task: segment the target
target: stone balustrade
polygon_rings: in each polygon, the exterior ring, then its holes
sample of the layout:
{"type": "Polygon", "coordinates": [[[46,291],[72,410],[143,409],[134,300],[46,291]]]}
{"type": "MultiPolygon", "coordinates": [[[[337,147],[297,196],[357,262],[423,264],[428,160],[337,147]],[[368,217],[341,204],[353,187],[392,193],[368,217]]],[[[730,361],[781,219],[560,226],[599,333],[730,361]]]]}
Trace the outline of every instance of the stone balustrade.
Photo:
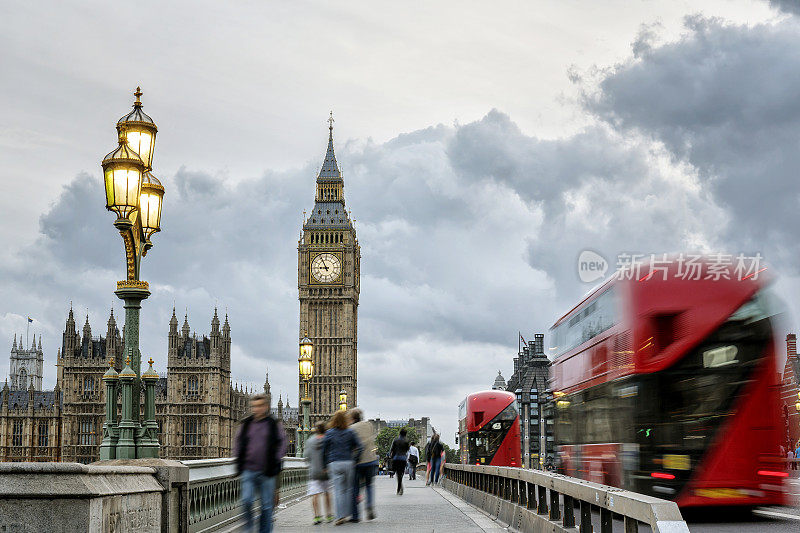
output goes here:
{"type": "MultiPolygon", "coordinates": [[[[57,533],[71,533],[78,531],[92,533],[112,533],[134,531],[143,533],[158,532],[182,533],[211,532],[231,525],[242,519],[243,510],[239,501],[240,485],[235,472],[235,460],[230,458],[181,461],[157,459],[111,460],[85,465],[74,463],[0,463],[0,532],[47,531],[57,533]]],[[[302,459],[286,457],[280,479],[280,497],[283,502],[304,494],[307,477],[307,466],[302,459]]]]}

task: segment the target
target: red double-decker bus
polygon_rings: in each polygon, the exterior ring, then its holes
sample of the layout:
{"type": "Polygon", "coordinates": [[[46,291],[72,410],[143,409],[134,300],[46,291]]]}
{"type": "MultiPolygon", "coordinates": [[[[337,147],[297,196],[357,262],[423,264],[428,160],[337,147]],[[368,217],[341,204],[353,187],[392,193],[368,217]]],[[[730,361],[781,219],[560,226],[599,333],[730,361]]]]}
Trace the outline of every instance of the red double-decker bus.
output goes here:
{"type": "Polygon", "coordinates": [[[677,501],[681,507],[721,505],[751,506],[784,503],[786,472],[782,466],[780,450],[783,435],[779,402],[779,374],[773,337],[774,301],[767,290],[764,274],[737,279],[683,279],[678,263],[653,273],[644,267],[636,276],[616,276],[602,285],[556,322],[551,329],[551,350],[556,357],[552,366],[552,387],[556,404],[555,437],[564,474],[677,501]]]}
{"type": "Polygon", "coordinates": [[[521,463],[520,423],[514,394],[497,390],[490,390],[470,394],[459,406],[459,443],[461,462],[467,464],[520,467],[521,463]]]}

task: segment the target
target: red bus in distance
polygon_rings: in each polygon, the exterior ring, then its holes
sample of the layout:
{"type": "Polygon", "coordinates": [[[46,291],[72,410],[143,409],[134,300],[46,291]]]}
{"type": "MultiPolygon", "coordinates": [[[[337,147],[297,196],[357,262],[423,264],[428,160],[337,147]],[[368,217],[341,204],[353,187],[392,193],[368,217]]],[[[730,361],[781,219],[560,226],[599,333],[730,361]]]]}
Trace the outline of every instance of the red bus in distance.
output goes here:
{"type": "Polygon", "coordinates": [[[468,464],[521,467],[521,460],[520,422],[513,393],[496,390],[471,393],[459,406],[459,446],[461,463],[468,464]]]}
{"type": "Polygon", "coordinates": [[[599,287],[551,326],[552,385],[555,404],[555,435],[561,470],[568,475],[676,501],[679,506],[759,506],[785,503],[785,473],[780,450],[783,432],[779,402],[780,379],[773,336],[774,297],[770,295],[764,274],[743,279],[682,279],[674,262],[667,272],[651,273],[626,279],[616,276],[599,287]]]}

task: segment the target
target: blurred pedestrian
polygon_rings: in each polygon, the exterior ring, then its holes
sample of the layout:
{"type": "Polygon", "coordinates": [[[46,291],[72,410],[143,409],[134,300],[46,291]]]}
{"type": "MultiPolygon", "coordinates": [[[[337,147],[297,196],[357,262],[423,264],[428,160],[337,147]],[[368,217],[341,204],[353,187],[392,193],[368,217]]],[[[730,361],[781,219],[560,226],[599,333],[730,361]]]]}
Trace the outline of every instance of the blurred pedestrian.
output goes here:
{"type": "Polygon", "coordinates": [[[377,448],[375,444],[375,435],[372,424],[364,419],[361,410],[356,408],[350,411],[351,430],[355,433],[364,448],[356,461],[352,505],[352,522],[359,522],[359,496],[361,483],[365,486],[366,500],[366,511],[367,519],[372,521],[375,517],[374,504],[373,479],[378,466],[377,448]]]}
{"type": "Polygon", "coordinates": [[[333,416],[330,423],[331,427],[324,436],[324,461],[330,477],[333,482],[336,519],[335,525],[340,525],[346,522],[351,510],[351,502],[355,463],[354,459],[360,455],[362,446],[355,434],[348,426],[346,411],[337,411],[333,416]]]}
{"type": "Polygon", "coordinates": [[[426,444],[424,450],[424,455],[426,463],[426,486],[430,484],[431,462],[430,449],[432,442],[432,437],[426,444]]]}
{"type": "Polygon", "coordinates": [[[415,444],[417,442],[411,441],[408,456],[410,480],[416,480],[416,469],[419,462],[419,451],[415,444]]]}
{"type": "Polygon", "coordinates": [[[393,440],[389,454],[392,459],[392,468],[397,477],[397,494],[402,496],[403,492],[402,481],[407,462],[408,453],[410,446],[406,438],[407,432],[405,428],[400,429],[398,437],[393,440]]]}
{"type": "Polygon", "coordinates": [[[273,508],[279,503],[279,474],[282,468],[282,459],[287,451],[286,438],[282,427],[269,413],[269,407],[264,394],[257,394],[250,399],[251,414],[245,418],[236,433],[234,445],[234,455],[236,459],[236,469],[241,481],[241,494],[247,531],[253,531],[255,526],[252,506],[255,499],[259,497],[261,501],[260,524],[259,533],[268,533],[272,532],[272,518],[273,508]]]}
{"type": "Polygon", "coordinates": [[[443,466],[442,456],[444,452],[444,448],[440,441],[440,437],[438,434],[434,434],[431,440],[428,457],[428,460],[431,465],[429,480],[429,484],[438,484],[441,473],[441,470],[443,466]]]}
{"type": "Polygon", "coordinates": [[[323,520],[321,500],[324,498],[325,509],[327,513],[327,521],[332,522],[333,516],[329,487],[329,478],[324,459],[324,435],[326,431],[326,426],[324,422],[319,422],[316,426],[314,435],[306,441],[303,453],[309,468],[308,473],[308,494],[312,499],[312,507],[314,514],[314,525],[320,524],[323,520]]]}

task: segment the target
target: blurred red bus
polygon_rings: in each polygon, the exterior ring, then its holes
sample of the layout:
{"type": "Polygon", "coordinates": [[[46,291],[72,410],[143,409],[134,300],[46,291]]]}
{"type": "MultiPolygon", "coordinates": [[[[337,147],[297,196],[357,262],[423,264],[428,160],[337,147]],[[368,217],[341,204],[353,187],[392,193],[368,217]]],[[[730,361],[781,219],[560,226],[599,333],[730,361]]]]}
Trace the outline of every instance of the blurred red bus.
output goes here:
{"type": "Polygon", "coordinates": [[[521,463],[520,421],[516,406],[514,394],[496,389],[469,394],[459,407],[459,444],[461,463],[468,464],[520,467],[521,463]]]}
{"type": "Polygon", "coordinates": [[[555,356],[551,376],[556,408],[555,435],[561,468],[565,474],[675,501],[681,506],[784,504],[786,473],[780,451],[783,431],[779,405],[779,379],[772,327],[774,300],[765,288],[765,275],[736,279],[681,279],[676,262],[658,273],[645,270],[630,279],[615,277],[601,285],[551,327],[551,349],[555,356]]]}

